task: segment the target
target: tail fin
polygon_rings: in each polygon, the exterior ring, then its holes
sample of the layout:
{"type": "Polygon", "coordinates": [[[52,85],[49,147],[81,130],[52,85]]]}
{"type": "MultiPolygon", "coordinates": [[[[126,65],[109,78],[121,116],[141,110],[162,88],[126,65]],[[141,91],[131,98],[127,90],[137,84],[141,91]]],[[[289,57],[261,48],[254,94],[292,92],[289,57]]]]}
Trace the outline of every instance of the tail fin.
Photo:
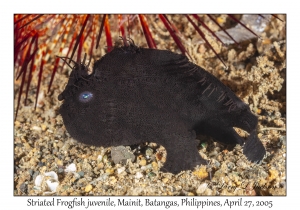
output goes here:
{"type": "Polygon", "coordinates": [[[254,162],[259,162],[262,160],[266,153],[266,151],[263,145],[260,140],[257,136],[257,134],[256,130],[253,130],[250,134],[243,147],[243,151],[244,155],[248,158],[249,161],[254,162]]]}

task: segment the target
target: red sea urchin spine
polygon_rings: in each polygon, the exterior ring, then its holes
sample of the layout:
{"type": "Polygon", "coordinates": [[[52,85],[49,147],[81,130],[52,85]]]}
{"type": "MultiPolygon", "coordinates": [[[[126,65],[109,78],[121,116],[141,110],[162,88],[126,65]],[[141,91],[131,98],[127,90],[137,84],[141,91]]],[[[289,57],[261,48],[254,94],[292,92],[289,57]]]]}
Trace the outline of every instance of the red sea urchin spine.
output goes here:
{"type": "Polygon", "coordinates": [[[238,44],[234,38],[219,24],[212,16],[208,14],[207,16],[222,30],[229,38],[233,40],[235,44],[238,44]]]}
{"type": "MultiPolygon", "coordinates": [[[[37,49],[36,47],[30,56],[30,52],[33,44],[37,38],[37,36],[33,36],[31,41],[29,45],[25,51],[25,58],[19,74],[17,77],[17,80],[22,74],[22,79],[20,87],[20,91],[18,97],[17,105],[16,116],[17,116],[18,109],[20,104],[21,95],[23,88],[24,84],[25,84],[27,68],[28,65],[35,55],[37,51],[37,49]]],[[[29,72],[28,81],[31,81],[31,73],[33,69],[34,65],[31,65],[30,71],[29,72]]],[[[25,100],[25,104],[26,102],[27,97],[29,86],[29,85],[27,85],[25,100]]]]}
{"type": "MultiPolygon", "coordinates": [[[[82,38],[83,32],[86,26],[88,20],[90,16],[91,15],[87,15],[81,28],[80,32],[78,36],[73,50],[70,58],[70,63],[71,61],[72,60],[74,55],[79,43],[82,38]]],[[[81,44],[82,46],[82,43],[81,44]]]]}
{"type": "Polygon", "coordinates": [[[240,24],[250,32],[256,36],[256,37],[260,37],[255,33],[249,28],[244,24],[236,18],[235,19],[234,15],[229,15],[228,13],[228,16],[236,22],[240,24]]]}
{"type": "Polygon", "coordinates": [[[35,49],[32,55],[33,56],[33,60],[32,60],[30,69],[28,78],[26,90],[25,101],[25,105],[26,105],[28,94],[30,84],[32,77],[32,73],[36,70],[35,57],[36,56],[34,56],[38,49],[38,38],[39,37],[35,36],[35,45],[34,49],[35,49]]]}
{"type": "Polygon", "coordinates": [[[104,25],[105,20],[107,15],[105,15],[107,14],[103,15],[101,24],[98,36],[97,38],[96,49],[98,49],[100,40],[104,25]]]}
{"type": "Polygon", "coordinates": [[[111,51],[113,47],[111,34],[110,29],[109,21],[108,20],[108,16],[106,16],[105,19],[104,25],[106,37],[107,47],[107,51],[109,52],[111,51]]]}
{"type": "MultiPolygon", "coordinates": [[[[38,100],[38,96],[40,88],[41,81],[42,79],[43,67],[45,63],[45,59],[42,59],[40,67],[40,70],[38,78],[37,91],[35,102],[35,106],[34,109],[36,109],[37,104],[38,100]]],[[[45,55],[45,51],[42,52],[43,58],[45,55]]]]}
{"type": "Polygon", "coordinates": [[[89,56],[92,57],[93,53],[94,46],[95,44],[96,28],[96,16],[93,16],[92,25],[92,29],[91,27],[92,33],[92,38],[91,38],[92,40],[90,49],[89,56]]]}
{"type": "MultiPolygon", "coordinates": [[[[205,21],[202,21],[200,17],[198,15],[194,14],[192,16],[207,30],[219,41],[224,45],[224,44],[220,38],[203,22],[205,21]]],[[[200,29],[198,26],[199,30],[200,30],[200,29]]]]}
{"type": "MultiPolygon", "coordinates": [[[[67,17],[62,24],[62,26],[59,31],[54,41],[55,45],[58,41],[59,39],[63,34],[62,43],[59,50],[59,54],[61,54],[65,45],[67,41],[67,37],[70,31],[70,29],[72,24],[72,20],[68,15],[67,17]],[[64,33],[65,31],[65,35],[64,33]]],[[[56,58],[55,61],[54,67],[52,72],[51,77],[48,88],[48,92],[50,92],[50,89],[52,85],[54,78],[55,75],[57,71],[59,63],[60,58],[56,58]]],[[[54,45],[53,46],[54,48],[54,45]]]]}
{"type": "Polygon", "coordinates": [[[126,35],[124,25],[122,21],[123,21],[122,17],[123,16],[119,14],[118,17],[119,22],[118,25],[121,35],[121,36],[123,40],[124,45],[127,46],[128,46],[127,40],[126,39],[126,35]]]}
{"type": "Polygon", "coordinates": [[[213,51],[214,53],[218,58],[224,65],[226,67],[227,69],[227,67],[224,61],[223,60],[217,53],[211,45],[207,40],[205,37],[204,33],[201,31],[191,19],[187,14],[186,16],[191,24],[192,24],[195,29],[199,34],[205,41],[213,51]]]}
{"type": "Polygon", "coordinates": [[[166,15],[159,14],[159,18],[160,18],[167,29],[175,42],[179,49],[181,50],[182,54],[188,55],[190,57],[188,53],[180,40],[177,35],[174,29],[174,28],[171,27],[170,23],[167,18],[166,15]]]}
{"type": "Polygon", "coordinates": [[[152,37],[151,33],[145,18],[144,15],[139,15],[139,17],[143,30],[143,31],[145,35],[146,40],[149,47],[150,48],[155,49],[157,48],[154,40],[152,37]]]}
{"type": "MultiPolygon", "coordinates": [[[[38,19],[42,16],[44,15],[38,15],[32,19],[25,24],[18,28],[18,30],[19,30],[23,28],[28,25],[34,21],[38,19]]],[[[16,23],[14,24],[16,24],[23,20],[23,19],[18,20],[20,21],[16,21],[16,23]]],[[[27,15],[26,18],[28,17],[27,15]]]]}

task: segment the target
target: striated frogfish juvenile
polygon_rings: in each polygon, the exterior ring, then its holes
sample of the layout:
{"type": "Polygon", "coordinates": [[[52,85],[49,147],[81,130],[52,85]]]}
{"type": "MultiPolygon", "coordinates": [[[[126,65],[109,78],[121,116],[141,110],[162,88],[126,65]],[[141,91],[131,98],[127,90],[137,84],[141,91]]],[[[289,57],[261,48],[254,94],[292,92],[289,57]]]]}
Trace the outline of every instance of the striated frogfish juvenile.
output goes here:
{"type": "Polygon", "coordinates": [[[115,48],[95,63],[91,74],[88,73],[88,66],[83,63],[75,63],[65,90],[57,97],[63,101],[59,111],[62,117],[67,130],[73,138],[85,144],[104,147],[113,146],[138,144],[144,142],[154,142],[165,147],[167,154],[166,161],[162,169],[167,172],[178,173],[183,170],[192,170],[195,166],[208,163],[200,156],[195,143],[196,135],[201,134],[208,135],[217,141],[226,144],[239,144],[243,146],[243,153],[250,161],[255,162],[261,161],[265,154],[265,148],[257,136],[256,126],[258,122],[257,118],[250,110],[248,105],[243,102],[227,87],[214,76],[188,60],[185,56],[165,50],[139,48],[131,42],[130,45],[115,48]],[[237,134],[233,127],[241,128],[249,133],[248,138],[244,139],[237,134]]]}

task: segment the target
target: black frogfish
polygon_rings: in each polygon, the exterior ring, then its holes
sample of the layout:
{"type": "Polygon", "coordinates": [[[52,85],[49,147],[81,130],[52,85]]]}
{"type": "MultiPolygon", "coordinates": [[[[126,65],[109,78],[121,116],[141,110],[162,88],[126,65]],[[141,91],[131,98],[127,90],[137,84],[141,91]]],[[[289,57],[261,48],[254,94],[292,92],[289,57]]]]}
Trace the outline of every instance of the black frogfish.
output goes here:
{"type": "Polygon", "coordinates": [[[218,142],[229,144],[239,144],[243,146],[243,153],[250,161],[255,162],[261,161],[266,152],[263,145],[257,136],[256,126],[258,122],[257,118],[250,110],[248,105],[243,102],[227,87],[215,77],[200,67],[190,62],[184,55],[176,54],[166,50],[140,48],[131,43],[130,45],[115,48],[95,63],[91,74],[88,74],[88,67],[83,63],[75,63],[65,90],[57,97],[63,101],[59,111],[62,117],[67,130],[73,138],[85,144],[104,147],[113,146],[138,144],[144,142],[154,142],[165,147],[167,154],[167,158],[162,170],[176,174],[183,170],[189,170],[198,165],[207,164],[207,161],[200,156],[195,143],[196,135],[201,134],[208,135],[218,142]],[[239,136],[233,127],[237,127],[247,131],[250,135],[245,139],[239,136]]]}

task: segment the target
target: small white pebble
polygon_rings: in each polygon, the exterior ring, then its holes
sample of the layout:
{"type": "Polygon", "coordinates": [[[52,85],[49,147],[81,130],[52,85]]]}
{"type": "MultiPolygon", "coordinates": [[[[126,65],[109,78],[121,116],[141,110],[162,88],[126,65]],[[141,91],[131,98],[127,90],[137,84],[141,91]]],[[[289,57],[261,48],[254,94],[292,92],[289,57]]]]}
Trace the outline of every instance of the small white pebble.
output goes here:
{"type": "Polygon", "coordinates": [[[196,194],[200,194],[204,193],[207,188],[207,183],[204,183],[202,184],[198,187],[196,191],[198,193],[196,194]]]}
{"type": "Polygon", "coordinates": [[[97,160],[97,161],[101,162],[103,158],[103,156],[102,155],[98,155],[97,160]]]}
{"type": "Polygon", "coordinates": [[[151,169],[152,168],[152,164],[147,164],[149,165],[143,166],[140,168],[143,170],[151,169]]]}
{"type": "Polygon", "coordinates": [[[136,179],[139,179],[143,177],[143,174],[141,172],[137,172],[135,176],[136,179]]]}
{"type": "Polygon", "coordinates": [[[33,130],[37,131],[41,131],[42,129],[42,128],[37,126],[33,126],[32,129],[33,130]]]}
{"type": "Polygon", "coordinates": [[[70,165],[66,167],[65,171],[66,173],[71,172],[76,172],[76,165],[74,163],[70,164],[70,165]]]}
{"type": "Polygon", "coordinates": [[[117,171],[118,174],[123,173],[121,172],[125,171],[125,167],[120,167],[122,168],[118,168],[117,171]]]}
{"type": "Polygon", "coordinates": [[[46,111],[45,110],[44,116],[45,114],[45,117],[53,118],[56,117],[55,111],[51,109],[46,111]]]}
{"type": "Polygon", "coordinates": [[[43,129],[41,127],[34,125],[34,127],[33,125],[31,129],[35,131],[41,131],[43,129]]]}

